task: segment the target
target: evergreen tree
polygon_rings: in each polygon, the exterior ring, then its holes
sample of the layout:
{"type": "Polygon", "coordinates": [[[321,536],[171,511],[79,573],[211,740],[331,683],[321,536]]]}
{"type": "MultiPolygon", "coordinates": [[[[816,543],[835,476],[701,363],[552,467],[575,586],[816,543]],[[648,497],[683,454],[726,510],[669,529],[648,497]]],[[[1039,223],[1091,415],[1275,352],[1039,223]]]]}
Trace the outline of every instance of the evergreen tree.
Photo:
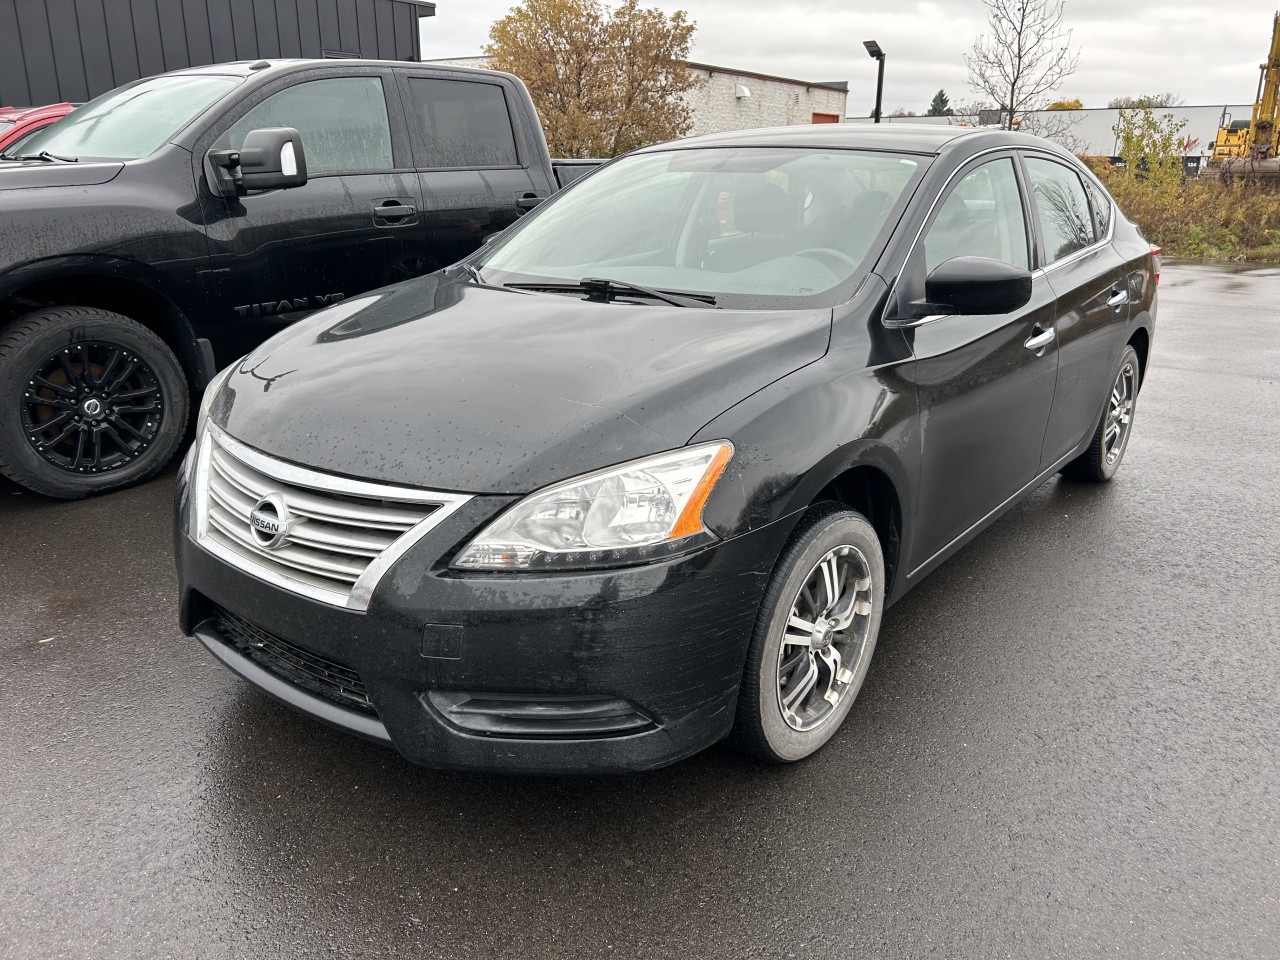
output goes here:
{"type": "Polygon", "coordinates": [[[953,111],[950,105],[948,96],[942,88],[934,96],[930,104],[926,116],[953,116],[953,111]]]}

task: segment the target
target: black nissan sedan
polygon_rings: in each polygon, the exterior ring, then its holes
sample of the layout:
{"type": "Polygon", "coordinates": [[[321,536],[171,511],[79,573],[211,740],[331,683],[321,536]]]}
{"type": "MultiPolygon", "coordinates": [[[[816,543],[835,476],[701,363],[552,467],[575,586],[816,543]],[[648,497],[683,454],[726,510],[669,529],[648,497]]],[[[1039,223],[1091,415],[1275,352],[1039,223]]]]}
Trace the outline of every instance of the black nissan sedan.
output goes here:
{"type": "Polygon", "coordinates": [[[177,530],[182,627],[232,670],[284,703],[434,767],[542,773],[633,771],[669,764],[724,739],[766,762],[796,761],[814,752],[840,729],[869,670],[883,610],[1048,477],[1107,482],[1123,461],[1154,332],[1157,265],[1152,249],[1087,168],[1048,141],[1001,131],[898,125],[797,127],[709,136],[648,148],[618,159],[546,203],[460,265],[327,308],[286,330],[215,378],[199,414],[198,439],[180,473],[177,530]]]}

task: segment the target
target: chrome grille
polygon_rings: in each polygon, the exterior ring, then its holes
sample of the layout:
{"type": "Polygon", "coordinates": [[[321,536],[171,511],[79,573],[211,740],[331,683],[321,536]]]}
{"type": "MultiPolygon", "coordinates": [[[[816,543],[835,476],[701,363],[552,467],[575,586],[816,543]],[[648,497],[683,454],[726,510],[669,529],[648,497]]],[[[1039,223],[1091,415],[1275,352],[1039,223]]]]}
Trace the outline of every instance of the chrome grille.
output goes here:
{"type": "Polygon", "coordinates": [[[365,610],[378,579],[410,546],[467,500],[466,496],[390,486],[325,474],[280,461],[247,447],[211,426],[201,438],[196,481],[196,536],[202,546],[245,571],[291,591],[338,606],[365,610]],[[286,530],[280,543],[268,543],[254,532],[250,515],[270,498],[272,515],[286,530]],[[282,516],[275,505],[285,508],[282,516]]]}

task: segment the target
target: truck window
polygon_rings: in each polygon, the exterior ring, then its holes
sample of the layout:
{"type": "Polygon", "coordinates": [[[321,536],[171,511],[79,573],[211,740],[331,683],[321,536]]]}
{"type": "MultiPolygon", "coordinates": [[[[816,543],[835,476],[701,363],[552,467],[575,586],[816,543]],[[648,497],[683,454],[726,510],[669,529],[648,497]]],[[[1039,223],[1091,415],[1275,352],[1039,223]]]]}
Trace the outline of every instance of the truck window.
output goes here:
{"type": "Polygon", "coordinates": [[[473,168],[517,166],[518,158],[511,120],[502,87],[491,83],[420,78],[409,78],[411,120],[420,130],[420,166],[431,168],[473,168]]]}
{"type": "Polygon", "coordinates": [[[246,134],[255,129],[292,126],[302,134],[309,176],[380,172],[393,170],[391,135],[382,83],[378,77],[346,77],[305,82],[272,95],[254,107],[230,128],[230,149],[241,149],[246,134]]]}

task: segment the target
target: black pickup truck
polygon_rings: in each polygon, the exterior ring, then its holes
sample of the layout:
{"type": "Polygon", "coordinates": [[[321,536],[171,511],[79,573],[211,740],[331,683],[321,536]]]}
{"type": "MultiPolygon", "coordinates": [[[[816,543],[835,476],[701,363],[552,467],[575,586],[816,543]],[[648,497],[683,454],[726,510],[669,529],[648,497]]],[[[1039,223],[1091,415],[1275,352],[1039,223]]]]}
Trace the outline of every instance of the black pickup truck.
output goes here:
{"type": "Polygon", "coordinates": [[[377,61],[248,61],[181,70],[131,83],[99,98],[22,144],[21,156],[0,161],[0,473],[37,492],[72,499],[136,483],[164,467],[182,442],[192,401],[215,371],[304,314],[374,288],[437,270],[463,257],[552,192],[590,169],[590,164],[551,162],[532,101],[518,78],[494,72],[377,61]]]}

